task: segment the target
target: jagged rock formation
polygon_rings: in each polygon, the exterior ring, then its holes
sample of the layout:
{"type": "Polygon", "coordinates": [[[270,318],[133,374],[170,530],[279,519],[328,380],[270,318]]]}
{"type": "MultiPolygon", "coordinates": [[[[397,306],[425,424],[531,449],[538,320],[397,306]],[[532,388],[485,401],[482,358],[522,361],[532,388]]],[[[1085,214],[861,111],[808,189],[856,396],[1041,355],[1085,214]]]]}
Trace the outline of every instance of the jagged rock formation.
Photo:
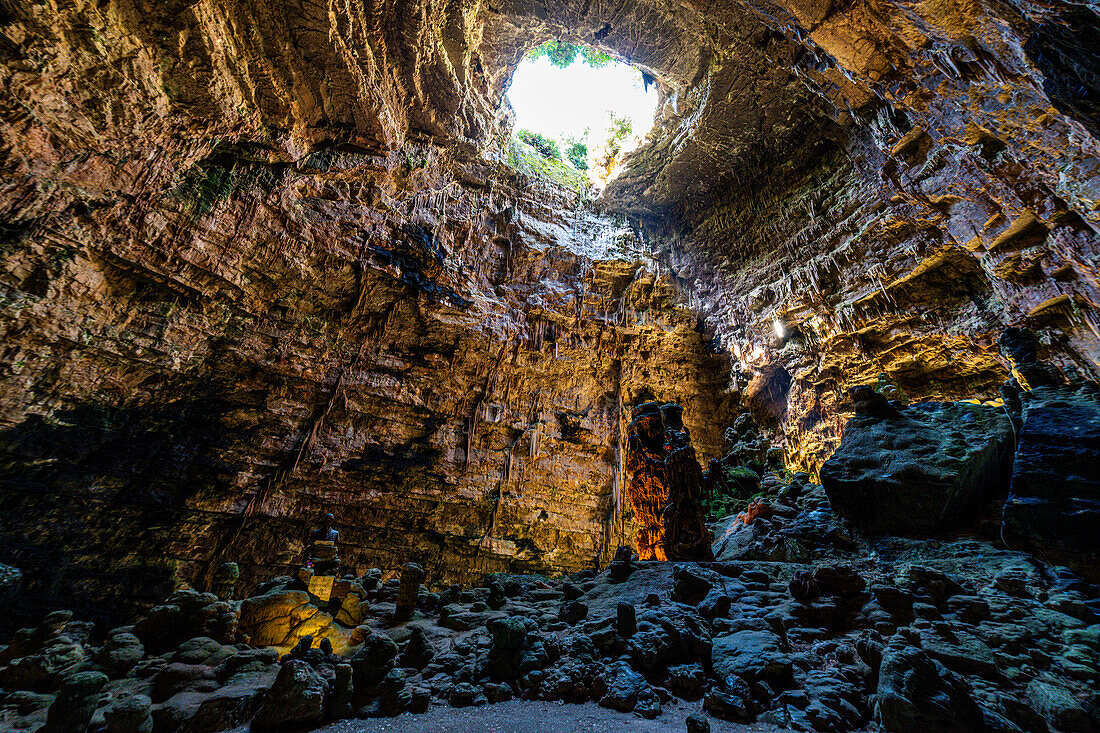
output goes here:
{"type": "Polygon", "coordinates": [[[1025,393],[1018,449],[1013,463],[1010,491],[1003,511],[1005,527],[1013,541],[1021,540],[1028,546],[1062,559],[1088,563],[1093,574],[1100,570],[1100,541],[1095,530],[1100,514],[1100,407],[1100,397],[1091,389],[1072,391],[1066,388],[1042,387],[1025,393]]]}
{"type": "Polygon", "coordinates": [[[627,474],[626,493],[632,508],[637,529],[635,544],[640,560],[703,560],[712,558],[710,547],[713,538],[706,525],[702,506],[703,474],[688,432],[682,421],[683,407],[671,403],[662,405],[656,402],[647,402],[634,407],[628,433],[627,474]]]}
{"type": "Polygon", "coordinates": [[[334,510],[353,567],[416,559],[437,579],[500,568],[576,569],[633,540],[634,525],[622,502],[627,406],[647,386],[662,400],[679,400],[701,460],[722,454],[722,431],[735,416],[727,357],[712,350],[714,336],[753,377],[741,396],[797,467],[815,470],[839,442],[846,388],[884,372],[914,399],[992,398],[1007,374],[994,343],[1003,326],[1020,322],[1039,330],[1043,357],[1095,376],[1098,343],[1096,80],[1089,69],[1096,16],[1061,0],[1051,3],[743,2],[660,4],[644,0],[531,3],[354,2],[329,6],[278,0],[182,4],[124,0],[113,4],[0,4],[2,323],[0,402],[4,545],[36,602],[154,602],[179,581],[205,589],[224,560],[239,561],[243,590],[293,565],[310,520],[334,510]],[[551,36],[587,43],[646,70],[660,85],[663,103],[656,129],[597,207],[629,216],[639,236],[624,235],[571,192],[517,177],[499,161],[509,117],[503,94],[524,49],[551,36]]]}

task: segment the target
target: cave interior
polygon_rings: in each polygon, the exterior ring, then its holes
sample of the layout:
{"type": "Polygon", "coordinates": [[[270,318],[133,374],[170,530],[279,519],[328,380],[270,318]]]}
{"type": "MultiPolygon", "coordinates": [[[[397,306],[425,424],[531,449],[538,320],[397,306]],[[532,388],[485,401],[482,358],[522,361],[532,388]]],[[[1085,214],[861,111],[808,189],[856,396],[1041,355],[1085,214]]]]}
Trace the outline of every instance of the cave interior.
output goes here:
{"type": "Polygon", "coordinates": [[[51,733],[211,733],[224,730],[444,731],[620,729],[1051,733],[1100,732],[1100,13],[1074,0],[190,0],[0,0],[0,601],[0,728],[51,733]],[[634,67],[658,94],[653,127],[634,151],[609,154],[602,188],[563,161],[517,141],[508,89],[523,58],[546,42],[572,45],[634,67]]]}

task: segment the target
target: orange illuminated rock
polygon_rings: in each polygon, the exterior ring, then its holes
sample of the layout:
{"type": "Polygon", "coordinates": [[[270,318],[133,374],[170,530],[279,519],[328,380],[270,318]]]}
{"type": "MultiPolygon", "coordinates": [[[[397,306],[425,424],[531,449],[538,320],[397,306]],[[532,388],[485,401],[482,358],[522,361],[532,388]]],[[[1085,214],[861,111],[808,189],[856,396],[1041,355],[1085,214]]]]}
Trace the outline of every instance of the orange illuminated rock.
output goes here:
{"type": "Polygon", "coordinates": [[[629,452],[627,458],[627,469],[630,475],[627,491],[638,526],[636,544],[640,560],[712,559],[710,545],[713,538],[704,521],[700,498],[702,473],[688,434],[682,423],[682,408],[675,404],[659,405],[655,402],[647,402],[635,408],[632,422],[629,427],[629,452]]]}

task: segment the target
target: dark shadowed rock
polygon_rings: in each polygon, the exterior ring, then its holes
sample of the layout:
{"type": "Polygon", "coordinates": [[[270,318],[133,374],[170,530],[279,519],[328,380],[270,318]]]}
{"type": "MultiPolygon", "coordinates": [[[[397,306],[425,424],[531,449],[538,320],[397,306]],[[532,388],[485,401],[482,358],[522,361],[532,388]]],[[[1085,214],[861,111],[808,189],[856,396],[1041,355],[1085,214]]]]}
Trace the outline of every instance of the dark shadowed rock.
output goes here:
{"type": "Polygon", "coordinates": [[[1012,472],[1010,494],[1004,510],[1005,529],[1013,534],[1041,548],[1091,559],[1095,563],[1100,556],[1100,534],[1095,530],[1100,522],[1100,402],[1096,398],[1065,389],[1047,387],[1024,393],[1023,424],[1012,472]]]}
{"type": "Polygon", "coordinates": [[[781,649],[781,639],[771,631],[759,630],[742,630],[727,635],[714,637],[711,655],[711,665],[714,673],[720,680],[732,676],[752,682],[761,679],[784,680],[791,675],[791,657],[781,649]]]}
{"type": "Polygon", "coordinates": [[[104,716],[109,733],[149,733],[153,730],[152,703],[149,697],[145,695],[130,695],[115,699],[104,711],[104,716]]]}
{"type": "Polygon", "coordinates": [[[953,527],[1007,475],[1010,464],[1013,435],[1010,421],[1001,409],[966,403],[920,403],[901,410],[898,416],[857,415],[848,422],[840,447],[821,469],[822,484],[835,509],[868,531],[908,533],[936,532],[953,527]]]}
{"type": "Polygon", "coordinates": [[[711,729],[710,723],[706,716],[700,713],[693,713],[685,720],[687,733],[710,733],[711,729]]]}
{"type": "MultiPolygon", "coordinates": [[[[599,701],[599,705],[624,712],[631,712],[641,706],[645,713],[652,711],[653,705],[657,700],[656,694],[642,675],[636,672],[625,662],[616,662],[608,666],[603,676],[607,691],[599,701]]],[[[660,712],[659,701],[656,706],[656,713],[660,712]]]]}
{"type": "Polygon", "coordinates": [[[982,714],[963,679],[944,668],[920,650],[913,647],[888,650],[884,656],[880,670],[875,716],[884,730],[890,733],[977,733],[982,730],[982,714]]]}
{"type": "Polygon", "coordinates": [[[88,727],[97,706],[100,692],[108,681],[106,675],[99,672],[82,672],[71,675],[65,679],[56,700],[50,705],[45,726],[41,729],[41,733],[83,733],[88,727]]]}
{"type": "Polygon", "coordinates": [[[262,730],[276,730],[298,725],[302,726],[320,723],[324,719],[326,687],[324,678],[303,661],[293,660],[284,663],[253,722],[253,727],[262,730]]]}
{"type": "Polygon", "coordinates": [[[354,683],[357,694],[361,694],[370,687],[378,683],[393,669],[398,652],[397,644],[387,635],[375,632],[369,632],[364,639],[362,647],[352,655],[350,661],[353,671],[354,683]]]}
{"type": "Polygon", "coordinates": [[[691,605],[696,605],[700,603],[714,585],[697,566],[677,565],[673,572],[674,583],[673,596],[674,600],[691,605]]]}
{"type": "Polygon", "coordinates": [[[558,616],[559,620],[567,624],[576,624],[585,619],[588,615],[589,610],[587,605],[578,601],[567,601],[560,607],[558,616]]]}

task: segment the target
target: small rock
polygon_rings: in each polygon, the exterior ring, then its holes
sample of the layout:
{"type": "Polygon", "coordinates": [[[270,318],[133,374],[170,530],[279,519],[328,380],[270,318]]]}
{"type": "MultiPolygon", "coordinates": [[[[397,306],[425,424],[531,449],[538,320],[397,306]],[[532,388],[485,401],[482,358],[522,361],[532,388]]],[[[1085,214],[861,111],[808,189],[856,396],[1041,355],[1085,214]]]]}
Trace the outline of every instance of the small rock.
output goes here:
{"type": "Polygon", "coordinates": [[[637,631],[636,612],[634,605],[627,602],[619,602],[616,611],[616,628],[623,637],[629,637],[637,631]]]}
{"type": "Polygon", "coordinates": [[[578,601],[568,601],[560,607],[558,616],[559,620],[567,624],[576,624],[583,620],[587,617],[589,610],[587,605],[578,601]]]}
{"type": "Polygon", "coordinates": [[[687,733],[710,733],[711,729],[710,723],[706,716],[700,713],[692,713],[686,720],[686,725],[687,733]]]}

